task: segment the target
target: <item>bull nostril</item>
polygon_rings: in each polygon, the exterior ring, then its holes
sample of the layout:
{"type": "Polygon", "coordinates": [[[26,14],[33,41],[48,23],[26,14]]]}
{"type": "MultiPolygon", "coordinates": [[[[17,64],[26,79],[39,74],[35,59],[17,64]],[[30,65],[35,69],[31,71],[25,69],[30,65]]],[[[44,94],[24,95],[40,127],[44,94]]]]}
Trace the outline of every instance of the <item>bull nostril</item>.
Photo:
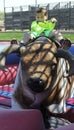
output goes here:
{"type": "Polygon", "coordinates": [[[27,81],[28,86],[29,86],[33,83],[33,79],[31,78],[30,77],[27,81]]]}
{"type": "Polygon", "coordinates": [[[46,85],[45,81],[41,80],[43,79],[37,78],[30,78],[27,80],[27,84],[31,89],[32,90],[36,92],[40,92],[43,91],[46,85]]]}
{"type": "Polygon", "coordinates": [[[39,81],[39,86],[45,86],[45,80],[44,82],[41,78],[39,81]]]}

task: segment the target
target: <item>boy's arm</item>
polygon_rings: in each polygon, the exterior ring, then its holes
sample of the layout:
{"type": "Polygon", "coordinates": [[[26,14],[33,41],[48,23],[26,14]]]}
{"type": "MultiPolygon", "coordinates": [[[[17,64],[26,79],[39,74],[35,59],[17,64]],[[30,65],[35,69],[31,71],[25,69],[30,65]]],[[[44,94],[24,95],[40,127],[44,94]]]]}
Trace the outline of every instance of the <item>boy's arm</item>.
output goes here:
{"type": "Polygon", "coordinates": [[[57,23],[57,19],[55,18],[51,18],[50,20],[51,22],[56,24],[57,23]]]}
{"type": "Polygon", "coordinates": [[[38,37],[39,33],[38,35],[37,26],[37,25],[36,21],[33,21],[31,25],[31,29],[30,33],[33,38],[34,38],[38,37]]]}
{"type": "Polygon", "coordinates": [[[57,19],[55,18],[51,18],[49,21],[49,26],[50,30],[53,30],[55,28],[57,21],[57,19]]]}

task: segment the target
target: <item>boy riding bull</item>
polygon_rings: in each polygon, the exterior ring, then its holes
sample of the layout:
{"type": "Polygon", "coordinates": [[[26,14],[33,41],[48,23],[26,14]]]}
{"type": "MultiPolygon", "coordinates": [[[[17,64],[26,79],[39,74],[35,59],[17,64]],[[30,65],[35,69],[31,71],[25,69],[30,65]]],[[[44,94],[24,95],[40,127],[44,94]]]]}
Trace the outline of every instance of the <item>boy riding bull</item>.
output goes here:
{"type": "Polygon", "coordinates": [[[60,45],[57,45],[64,48],[64,49],[68,49],[70,47],[71,43],[72,42],[68,39],[64,39],[61,33],[58,31],[54,29],[56,25],[57,20],[54,18],[50,18],[52,19],[48,20],[48,14],[46,9],[44,8],[39,8],[38,10],[37,8],[36,15],[36,20],[32,22],[31,26],[31,30],[28,34],[27,32],[24,38],[23,39],[24,44],[25,43],[29,40],[34,39],[40,36],[45,36],[51,39],[56,39],[53,41],[58,41],[56,42],[60,45]]]}
{"type": "Polygon", "coordinates": [[[15,39],[11,41],[11,45],[8,45],[10,46],[4,48],[0,54],[0,68],[4,70],[5,71],[6,71],[8,70],[4,67],[5,65],[6,56],[10,53],[15,52],[19,52],[22,46],[23,50],[24,49],[23,47],[25,44],[30,42],[34,40],[40,36],[45,36],[55,41],[57,41],[57,46],[60,47],[65,48],[63,49],[68,49],[71,45],[71,41],[68,39],[64,39],[61,33],[58,31],[54,29],[56,25],[57,20],[54,18],[50,18],[52,19],[48,20],[48,14],[46,9],[44,8],[38,8],[36,12],[36,20],[32,22],[31,27],[31,31],[30,31],[26,33],[25,34],[25,35],[20,44],[19,45],[16,39],[15,41],[15,39]],[[22,43],[23,41],[23,45],[22,43]]]}

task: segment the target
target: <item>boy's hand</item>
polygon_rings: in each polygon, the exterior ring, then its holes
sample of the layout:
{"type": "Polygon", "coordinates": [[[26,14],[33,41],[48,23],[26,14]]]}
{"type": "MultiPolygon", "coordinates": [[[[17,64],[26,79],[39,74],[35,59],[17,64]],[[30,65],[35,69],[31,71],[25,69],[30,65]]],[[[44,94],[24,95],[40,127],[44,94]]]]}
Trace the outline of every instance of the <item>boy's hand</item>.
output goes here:
{"type": "Polygon", "coordinates": [[[29,39],[33,40],[35,38],[31,35],[29,39]]]}
{"type": "Polygon", "coordinates": [[[52,18],[49,20],[53,23],[57,23],[57,19],[56,18],[52,18]]]}

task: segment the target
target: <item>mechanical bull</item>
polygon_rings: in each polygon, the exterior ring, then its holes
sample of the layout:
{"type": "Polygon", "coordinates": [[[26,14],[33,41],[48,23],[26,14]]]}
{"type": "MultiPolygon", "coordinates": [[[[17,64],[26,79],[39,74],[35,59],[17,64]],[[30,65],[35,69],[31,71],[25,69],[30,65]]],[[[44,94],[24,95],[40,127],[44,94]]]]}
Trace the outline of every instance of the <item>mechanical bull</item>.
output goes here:
{"type": "MultiPolygon", "coordinates": [[[[20,47],[19,50],[19,55],[21,56],[17,74],[15,81],[13,94],[12,101],[12,108],[22,109],[20,108],[28,109],[32,109],[30,108],[36,109],[40,109],[43,115],[46,128],[50,127],[49,126],[48,120],[49,118],[47,112],[48,114],[48,111],[59,113],[65,112],[66,111],[66,107],[65,103],[67,99],[73,95],[73,88],[74,90],[73,80],[74,68],[73,70],[74,62],[74,57],[67,51],[63,49],[58,49],[55,43],[45,37],[44,37],[36,39],[34,42],[33,42],[20,47]]],[[[8,53],[17,52],[15,48],[17,48],[16,45],[11,45],[9,50],[8,53]]],[[[50,125],[53,126],[52,120],[51,118],[50,121],[50,125]]],[[[62,125],[66,123],[64,122],[66,121],[62,121],[62,125]]],[[[56,126],[56,122],[55,120],[55,124],[56,126]]],[[[65,122],[67,123],[69,123],[69,122],[65,122]]]]}

